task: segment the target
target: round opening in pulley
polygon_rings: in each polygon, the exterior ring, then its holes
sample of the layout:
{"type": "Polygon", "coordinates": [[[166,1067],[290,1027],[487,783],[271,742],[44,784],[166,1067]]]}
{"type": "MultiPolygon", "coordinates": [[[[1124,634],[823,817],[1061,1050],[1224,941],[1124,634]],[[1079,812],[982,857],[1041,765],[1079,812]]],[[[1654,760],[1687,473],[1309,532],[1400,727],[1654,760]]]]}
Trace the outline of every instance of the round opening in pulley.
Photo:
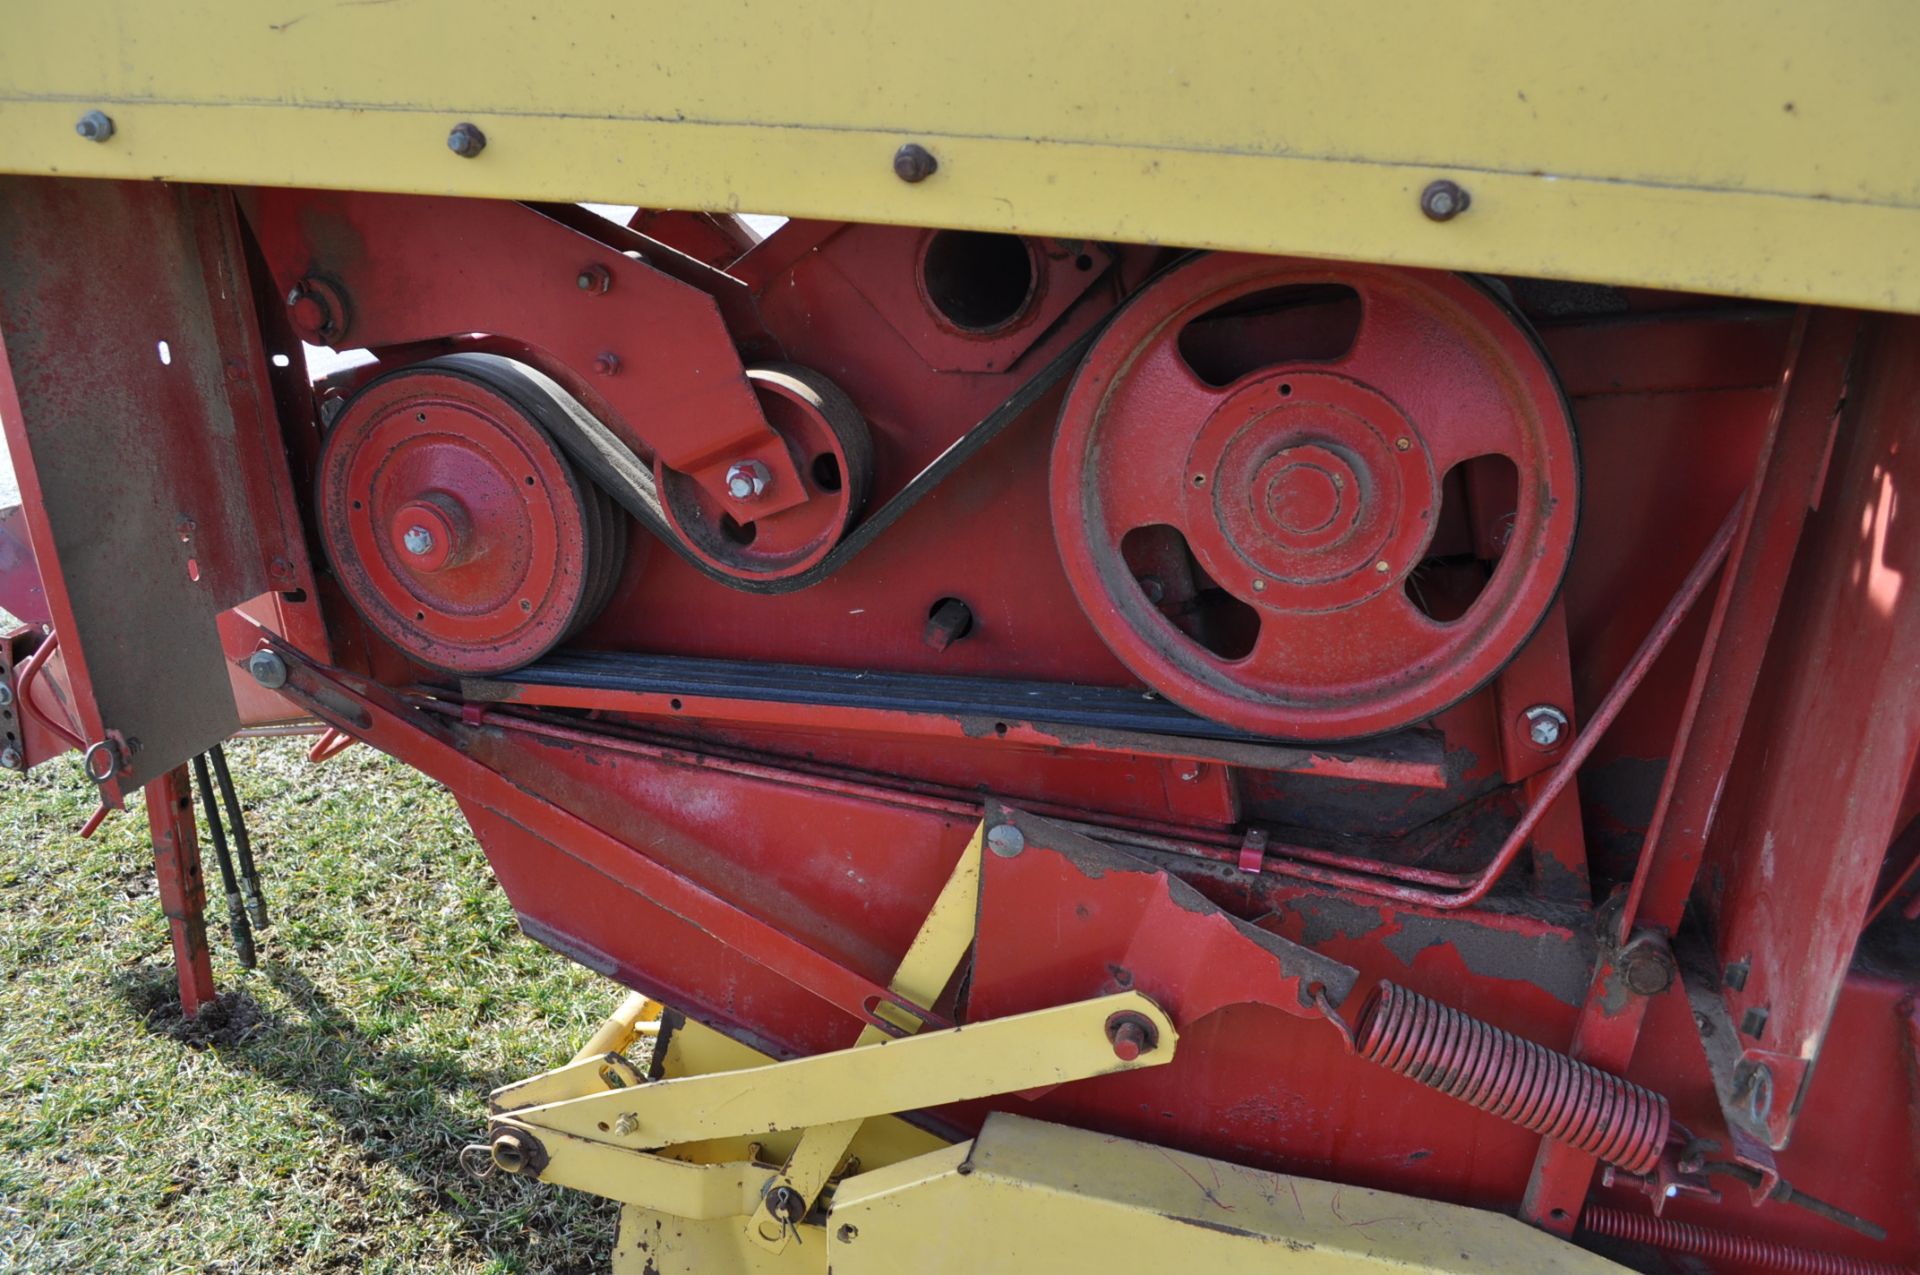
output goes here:
{"type": "Polygon", "coordinates": [[[1033,296],[1037,279],[1033,257],[1025,240],[1013,235],[967,231],[938,231],[927,242],[921,265],[922,283],[928,303],[952,327],[971,334],[989,333],[1005,327],[1026,313],[1033,296]]]}

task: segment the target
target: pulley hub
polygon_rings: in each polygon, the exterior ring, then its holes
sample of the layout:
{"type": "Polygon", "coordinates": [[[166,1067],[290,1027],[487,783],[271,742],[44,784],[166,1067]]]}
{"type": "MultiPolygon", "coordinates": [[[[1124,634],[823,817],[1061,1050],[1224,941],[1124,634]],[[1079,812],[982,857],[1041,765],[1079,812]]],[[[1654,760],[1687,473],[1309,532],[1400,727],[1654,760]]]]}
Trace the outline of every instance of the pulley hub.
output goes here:
{"type": "Polygon", "coordinates": [[[1052,500],[1062,560],[1083,607],[1119,658],[1168,698],[1210,718],[1280,738],[1337,739],[1380,733],[1429,717],[1482,685],[1519,649],[1549,606],[1570,555],[1577,508],[1577,457],[1565,401],[1523,323],[1482,286],[1456,275],[1215,254],[1180,266],[1132,299],[1091,351],[1065,401],[1052,462],[1052,500]]]}
{"type": "Polygon", "coordinates": [[[1415,443],[1417,433],[1392,403],[1363,385],[1339,376],[1282,369],[1250,377],[1208,416],[1187,456],[1183,520],[1193,552],[1214,580],[1245,578],[1256,605],[1273,612],[1333,610],[1363,601],[1394,586],[1393,563],[1415,559],[1430,532],[1435,483],[1426,449],[1415,443]]]}
{"type": "Polygon", "coordinates": [[[354,396],[337,416],[323,451],[319,484],[320,526],[330,560],[350,600],[379,634],[422,664],[464,675],[497,674],[529,663],[585,624],[608,600],[626,553],[625,524],[605,496],[579,476],[540,418],[561,406],[543,400],[563,391],[497,355],[459,355],[415,365],[376,379],[354,396]]]}

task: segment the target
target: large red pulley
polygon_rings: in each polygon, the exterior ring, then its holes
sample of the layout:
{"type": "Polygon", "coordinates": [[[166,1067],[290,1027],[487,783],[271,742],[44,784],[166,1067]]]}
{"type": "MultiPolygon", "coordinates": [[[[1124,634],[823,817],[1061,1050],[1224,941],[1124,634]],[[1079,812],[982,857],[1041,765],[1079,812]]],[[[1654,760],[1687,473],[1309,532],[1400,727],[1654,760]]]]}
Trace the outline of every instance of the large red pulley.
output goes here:
{"type": "Polygon", "coordinates": [[[1052,459],[1051,497],[1059,548],[1078,599],[1115,654],[1149,685],[1195,713],[1265,735],[1308,740],[1366,737],[1426,719],[1483,685],[1517,652],[1549,607],[1569,560],[1577,517],[1578,459],[1565,399],[1524,323],[1484,287],[1460,275],[1213,254],[1177,267],[1131,300],[1090,352],[1065,401],[1052,459]],[[1435,538],[1442,527],[1475,527],[1484,583],[1457,609],[1434,597],[1450,587],[1435,538]]]}
{"type": "Polygon", "coordinates": [[[328,434],[319,469],[320,532],[337,576],[353,604],[380,635],[422,664],[463,675],[494,675],[528,664],[579,629],[607,603],[619,577],[627,549],[626,521],[610,500],[578,473],[541,420],[565,409],[559,387],[504,357],[466,353],[417,364],[369,382],[344,406],[328,434]]]}

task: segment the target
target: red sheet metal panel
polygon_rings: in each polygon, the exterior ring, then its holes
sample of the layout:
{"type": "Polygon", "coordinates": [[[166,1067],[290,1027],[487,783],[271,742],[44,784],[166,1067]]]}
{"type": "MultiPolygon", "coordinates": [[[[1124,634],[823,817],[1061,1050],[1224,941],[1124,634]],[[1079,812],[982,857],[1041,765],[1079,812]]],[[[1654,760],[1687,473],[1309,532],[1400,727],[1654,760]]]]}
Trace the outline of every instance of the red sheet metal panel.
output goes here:
{"type": "Polygon", "coordinates": [[[1920,491],[1920,320],[1877,320],[1861,355],[1835,447],[1831,472],[1787,587],[1776,638],[1762,673],[1761,711],[1748,728],[1725,786],[1729,810],[1710,836],[1701,883],[1729,1016],[1740,1036],[1741,1074],[1730,1079],[1748,1096],[1769,1087],[1772,1098],[1752,1098],[1754,1124],[1776,1148],[1789,1140],[1807,1071],[1818,1058],[1920,746],[1920,535],[1912,520],[1920,491]]]}
{"type": "Polygon", "coordinates": [[[4,341],[0,404],[51,617],[58,632],[94,774],[111,769],[101,789],[113,801],[229,735],[237,723],[214,624],[218,612],[266,590],[296,583],[297,519],[289,504],[274,508],[265,472],[264,428],[276,425],[234,214],[226,194],[191,187],[8,178],[0,190],[0,341],[4,341]]]}

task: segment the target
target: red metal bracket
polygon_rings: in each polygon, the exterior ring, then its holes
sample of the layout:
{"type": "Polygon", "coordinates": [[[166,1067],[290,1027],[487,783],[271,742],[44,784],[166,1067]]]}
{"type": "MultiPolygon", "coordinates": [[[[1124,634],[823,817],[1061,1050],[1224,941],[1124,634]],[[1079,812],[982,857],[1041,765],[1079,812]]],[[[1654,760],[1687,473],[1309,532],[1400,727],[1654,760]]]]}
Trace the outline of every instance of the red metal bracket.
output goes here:
{"type": "Polygon", "coordinates": [[[502,201],[263,189],[250,195],[250,216],[277,283],[307,341],[342,347],[390,348],[487,333],[519,343],[635,450],[691,476],[737,517],[751,521],[803,503],[808,497],[788,447],[766,421],[713,297],[527,206],[502,201]],[[773,476],[765,492],[747,505],[730,497],[723,477],[730,463],[758,459],[773,476]]]}

